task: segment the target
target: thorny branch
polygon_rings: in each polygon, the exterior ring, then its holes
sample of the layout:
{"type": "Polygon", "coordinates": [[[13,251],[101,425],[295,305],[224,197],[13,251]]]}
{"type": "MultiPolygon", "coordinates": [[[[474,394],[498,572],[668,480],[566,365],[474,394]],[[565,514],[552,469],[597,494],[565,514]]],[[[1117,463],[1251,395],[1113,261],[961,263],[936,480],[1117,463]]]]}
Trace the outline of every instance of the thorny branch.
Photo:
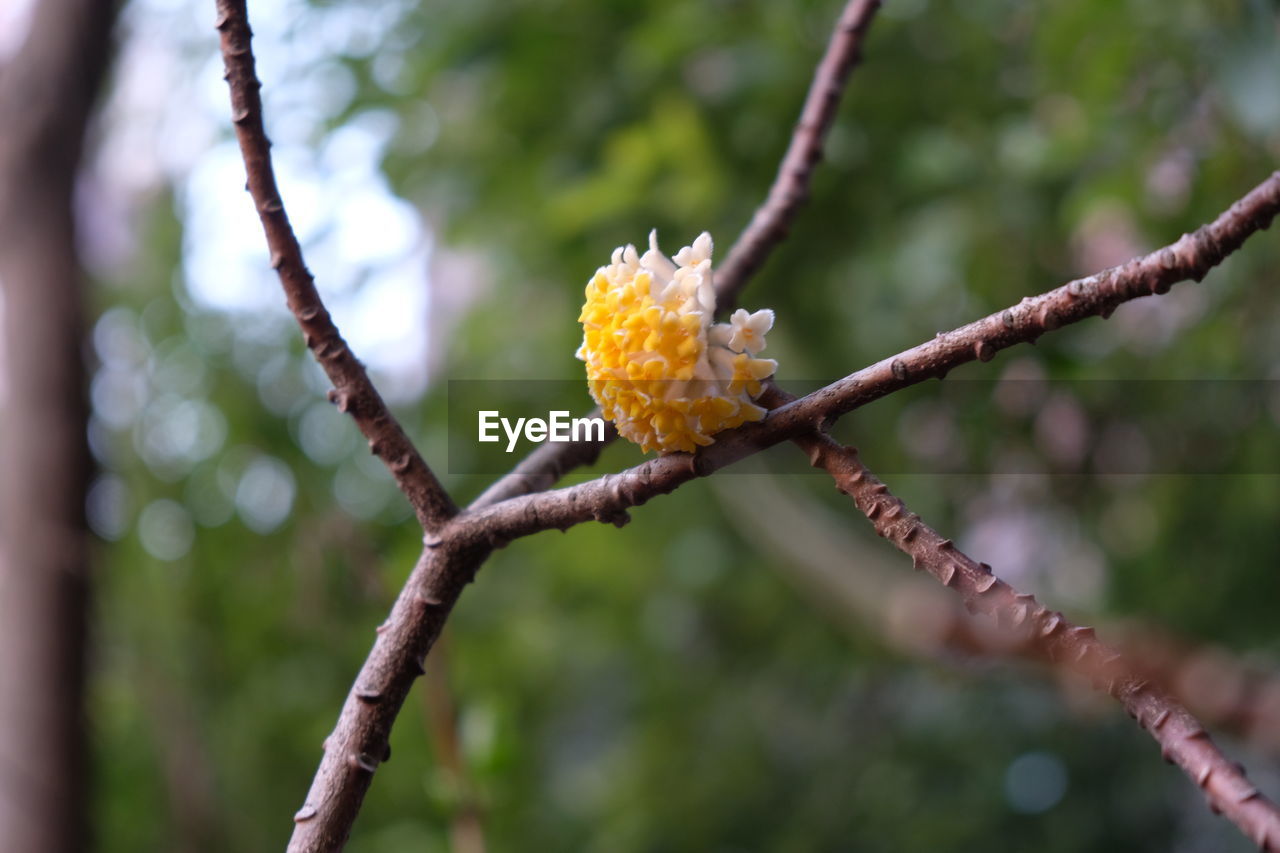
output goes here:
{"type": "MultiPolygon", "coordinates": [[[[1027,639],[967,613],[962,600],[922,578],[903,575],[896,560],[883,556],[845,529],[845,519],[835,517],[818,501],[773,479],[752,485],[749,496],[738,483],[716,480],[715,491],[736,529],[752,547],[770,557],[780,573],[819,609],[830,614],[835,625],[853,630],[860,638],[869,630],[895,652],[952,664],[998,660],[1043,662],[1027,639]]],[[[1147,624],[1124,620],[1099,625],[1098,632],[1108,634],[1135,674],[1164,688],[1201,721],[1243,738],[1252,747],[1280,757],[1280,673],[1220,647],[1193,642],[1147,624]]]]}
{"type": "Polygon", "coordinates": [[[993,574],[990,566],[972,559],[926,524],[863,465],[855,449],[842,446],[825,434],[811,433],[796,440],[810,455],[811,464],[830,472],[839,490],[850,497],[880,535],[912,558],[913,565],[959,593],[970,612],[987,614],[1016,634],[1043,659],[1084,676],[1118,700],[1161,746],[1163,757],[1179,766],[1201,789],[1211,808],[1232,820],[1262,851],[1280,851],[1280,810],[1249,781],[1241,767],[1225,758],[1196,717],[1160,688],[1136,674],[1117,651],[1097,639],[1092,628],[1071,625],[1059,612],[1048,610],[1031,595],[1018,592],[993,574]]]}
{"type": "Polygon", "coordinates": [[[1037,339],[1043,333],[1096,315],[1107,317],[1124,301],[1167,292],[1174,283],[1202,277],[1280,213],[1280,170],[1270,176],[1213,221],[1168,246],[1092,276],[1076,280],[937,337],[870,366],[771,411],[763,421],[717,435],[716,442],[693,455],[680,453],[657,457],[625,471],[566,488],[518,497],[462,515],[457,522],[473,536],[498,548],[516,538],[552,528],[563,529],[590,520],[624,524],[630,508],[777,443],[799,437],[859,407],[908,386],[935,377],[940,378],[959,365],[976,360],[988,361],[1000,350],[1037,339]]]}
{"type": "MultiPolygon", "coordinates": [[[[478,499],[471,510],[455,518],[456,508],[388,411],[361,366],[337,332],[314,287],[276,189],[262,118],[244,0],[218,0],[218,22],[232,95],[233,115],[253,195],[285,293],[310,347],[334,383],[333,400],[352,415],[412,503],[427,533],[424,550],[349,694],[303,807],[298,811],[290,851],[340,849],[345,842],[378,764],[387,757],[390,727],[455,601],[492,549],[519,537],[592,519],[624,524],[628,508],[785,439],[806,440],[836,417],[870,401],[971,360],[989,360],[996,351],[1094,314],[1106,316],[1120,303],[1150,293],[1163,293],[1176,281],[1201,277],[1280,211],[1280,172],[1276,173],[1212,223],[1160,251],[1051,291],[887,359],[771,412],[766,421],[723,434],[713,446],[695,455],[675,454],[572,488],[518,497],[531,489],[545,488],[567,469],[594,461],[600,446],[566,446],[566,452],[535,453],[478,499]]],[[[940,578],[969,593],[975,607],[1005,614],[1007,621],[1035,630],[1052,660],[1073,652],[1072,665],[1085,667],[1133,712],[1205,790],[1213,806],[1227,813],[1264,845],[1275,844],[1275,811],[1216,750],[1196,722],[1162,694],[1121,669],[1111,652],[1087,634],[1004,585],[916,521],[912,539],[929,544],[951,561],[937,564],[940,578]]],[[[877,3],[851,0],[819,72],[775,186],[720,273],[725,305],[783,236],[803,197],[840,92],[877,3]]]]}
{"type": "Polygon", "coordinates": [[[346,699],[335,728],[323,745],[323,756],[303,805],[294,816],[295,828],[288,847],[290,853],[340,850],[345,844],[378,765],[390,756],[389,739],[391,728],[414,681],[424,673],[424,662],[461,592],[490,553],[486,550],[451,542],[438,542],[424,550],[398,597],[386,622],[378,627],[375,642],[346,699]]]}
{"type": "Polygon", "coordinates": [[[304,334],[307,345],[334,385],[328,396],[340,411],[350,414],[369,443],[370,450],[385,463],[425,529],[437,529],[458,512],[456,506],[387,407],[364,368],[345,342],[321,299],[288,218],[276,184],[268,140],[263,125],[262,109],[245,0],[217,0],[218,15],[216,25],[221,35],[221,45],[231,96],[232,118],[246,168],[248,187],[265,232],[272,261],[287,297],[288,305],[304,334]]]}

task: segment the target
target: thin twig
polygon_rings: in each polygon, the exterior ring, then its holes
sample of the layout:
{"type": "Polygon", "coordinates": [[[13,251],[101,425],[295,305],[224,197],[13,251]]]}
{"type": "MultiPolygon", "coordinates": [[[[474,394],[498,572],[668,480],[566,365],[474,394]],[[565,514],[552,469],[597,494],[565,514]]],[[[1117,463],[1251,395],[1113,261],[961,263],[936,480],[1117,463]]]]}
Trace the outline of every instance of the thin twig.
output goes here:
{"type": "Polygon", "coordinates": [[[217,0],[217,26],[231,94],[232,117],[246,168],[248,187],[265,232],[271,258],[287,298],[288,306],[302,330],[307,345],[334,385],[328,396],[340,411],[350,414],[369,443],[370,450],[384,462],[413,507],[424,529],[436,530],[458,512],[456,506],[387,407],[364,368],[343,339],[319,295],[290,224],[275,179],[268,140],[264,130],[261,103],[245,0],[217,0]]]}
{"type": "Polygon", "coordinates": [[[1225,815],[1263,851],[1280,850],[1280,810],[1247,779],[1243,768],[1224,757],[1198,720],[1162,689],[1135,674],[1121,654],[1097,639],[1092,628],[1071,625],[1061,613],[1044,608],[1031,594],[1020,593],[994,575],[988,565],[975,561],[922,521],[862,464],[855,449],[842,446],[826,435],[813,433],[796,440],[810,455],[811,464],[830,472],[840,491],[849,496],[879,534],[912,558],[915,569],[926,571],[961,596],[969,612],[988,614],[1017,634],[1044,659],[1082,675],[1117,699],[1160,745],[1165,759],[1177,764],[1202,791],[1211,809],[1225,815]]]}
{"type": "Polygon", "coordinates": [[[879,0],[851,0],[845,7],[815,73],[798,121],[767,197],[730,250],[724,262],[716,271],[717,313],[722,314],[732,309],[741,290],[778,244],[787,236],[791,223],[809,196],[811,175],[822,158],[825,136],[833,121],[850,73],[859,60],[865,35],[880,4],[879,0]]]}
{"type": "Polygon", "coordinates": [[[657,457],[625,471],[569,487],[518,497],[465,514],[457,520],[476,539],[497,548],[516,538],[552,528],[563,529],[592,519],[622,525],[628,520],[627,511],[694,478],[707,475],[770,446],[800,436],[878,398],[933,377],[940,378],[956,366],[976,360],[988,361],[1000,350],[1037,339],[1043,333],[1096,315],[1107,317],[1124,301],[1167,292],[1174,282],[1202,279],[1207,271],[1241,246],[1250,235],[1267,227],[1280,210],[1280,170],[1262,182],[1211,223],[1161,249],[1095,275],[1079,279],[973,322],[877,363],[771,411],[763,421],[718,434],[715,443],[693,455],[678,453],[657,457]]]}

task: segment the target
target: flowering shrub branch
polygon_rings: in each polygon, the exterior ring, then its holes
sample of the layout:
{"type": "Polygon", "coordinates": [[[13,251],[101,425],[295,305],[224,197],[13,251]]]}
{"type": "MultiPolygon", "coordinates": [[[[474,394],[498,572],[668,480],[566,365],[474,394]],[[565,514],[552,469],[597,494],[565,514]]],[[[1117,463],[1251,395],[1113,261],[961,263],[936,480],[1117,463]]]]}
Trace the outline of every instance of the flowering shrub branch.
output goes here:
{"type": "Polygon", "coordinates": [[[1175,282],[1203,278],[1204,274],[1280,213],[1280,172],[1275,172],[1209,224],[1169,245],[1117,267],[1068,283],[899,353],[770,411],[764,420],[728,431],[694,455],[678,454],[657,457],[626,471],[570,487],[515,498],[465,513],[457,522],[476,539],[499,544],[546,529],[563,529],[590,520],[625,523],[627,510],[699,476],[704,476],[765,448],[798,437],[846,413],[907,386],[948,373],[953,368],[973,360],[988,361],[1001,349],[1035,340],[1045,332],[1094,316],[1109,316],[1122,302],[1168,291],[1175,282]]]}
{"type": "MultiPolygon", "coordinates": [[[[1211,806],[1227,815],[1264,850],[1280,847],[1280,814],[1214,746],[1198,722],[1167,695],[1132,673],[1111,649],[1027,596],[1016,592],[921,522],[859,463],[855,453],[825,437],[825,427],[835,418],[880,397],[973,360],[988,361],[997,351],[1090,316],[1110,314],[1119,304],[1204,274],[1280,213],[1280,171],[1274,174],[1209,224],[1159,251],[1032,298],[865,368],[800,399],[770,388],[762,399],[777,405],[760,421],[728,429],[695,453],[674,452],[578,486],[546,491],[566,470],[594,461],[605,442],[546,445],[501,479],[461,514],[393,417],[329,317],[307,270],[275,184],[261,110],[244,0],[216,0],[234,120],[253,197],[289,304],[313,353],[335,385],[329,397],[352,417],[411,502],[426,533],[423,551],[351,689],[306,799],[296,815],[290,851],[329,851],[343,847],[378,765],[387,758],[390,728],[460,593],[493,550],[521,536],[595,520],[624,525],[629,509],[781,441],[794,440],[809,451],[813,463],[826,468],[880,532],[962,597],[971,610],[988,613],[1027,637],[1047,660],[1084,673],[1116,697],[1202,789],[1211,806]]],[[[783,236],[802,203],[839,98],[878,2],[850,0],[823,59],[774,186],[717,275],[715,305],[723,311],[783,236]]],[[[742,316],[722,343],[747,358],[766,323],[742,316]]]]}

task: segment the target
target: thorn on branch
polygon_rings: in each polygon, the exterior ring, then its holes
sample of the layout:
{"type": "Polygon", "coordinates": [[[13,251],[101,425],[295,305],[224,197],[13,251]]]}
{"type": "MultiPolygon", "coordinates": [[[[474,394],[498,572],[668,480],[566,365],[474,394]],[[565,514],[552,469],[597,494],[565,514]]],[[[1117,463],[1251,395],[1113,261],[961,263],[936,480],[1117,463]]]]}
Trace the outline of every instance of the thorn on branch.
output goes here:
{"type": "Polygon", "coordinates": [[[443,606],[444,602],[436,596],[421,592],[414,595],[414,603],[424,610],[438,608],[443,606]]]}
{"type": "MultiPolygon", "coordinates": [[[[334,388],[327,391],[327,398],[330,403],[334,404],[339,412],[343,413],[347,413],[351,410],[352,395],[347,391],[334,388]]],[[[307,344],[310,345],[310,340],[307,344]]]]}

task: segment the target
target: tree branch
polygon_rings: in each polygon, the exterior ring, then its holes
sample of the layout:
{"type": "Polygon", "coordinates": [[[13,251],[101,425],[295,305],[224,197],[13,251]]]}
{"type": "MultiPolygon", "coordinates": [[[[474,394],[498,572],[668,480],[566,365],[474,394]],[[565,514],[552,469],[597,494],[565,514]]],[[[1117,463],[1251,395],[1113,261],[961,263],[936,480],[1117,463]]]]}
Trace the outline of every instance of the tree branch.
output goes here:
{"type": "Polygon", "coordinates": [[[247,173],[247,184],[265,232],[272,262],[287,297],[288,306],[302,330],[307,345],[334,385],[328,396],[340,411],[350,414],[369,443],[370,450],[384,462],[413,507],[424,529],[436,530],[458,512],[456,506],[387,407],[364,368],[343,339],[319,295],[290,224],[276,184],[268,141],[263,125],[262,110],[245,0],[217,0],[217,25],[231,94],[232,116],[247,173]]]}
{"type": "Polygon", "coordinates": [[[413,682],[424,672],[424,661],[461,592],[490,553],[486,550],[452,540],[430,539],[384,624],[378,627],[375,642],[348,695],[333,733],[325,740],[323,757],[304,804],[294,816],[295,828],[287,850],[291,853],[315,853],[338,850],[344,846],[378,765],[389,758],[389,733],[413,682]]]}
{"type": "Polygon", "coordinates": [[[880,4],[879,0],[850,0],[841,14],[824,55],[817,68],[798,121],[767,197],[730,250],[724,263],[716,270],[717,314],[728,312],[735,306],[738,294],[776,246],[787,236],[791,223],[809,197],[810,181],[815,168],[822,158],[825,136],[833,121],[851,71],[860,60],[865,35],[880,4]]]}
{"type": "MultiPolygon", "coordinates": [[[[869,631],[888,647],[913,657],[955,664],[965,659],[1043,662],[1030,640],[970,616],[959,599],[927,579],[903,574],[894,562],[847,529],[847,523],[800,489],[787,489],[776,477],[743,490],[738,483],[713,478],[713,488],[739,535],[771,559],[777,569],[817,609],[828,614],[834,624],[862,637],[869,631]]],[[[1097,629],[1111,636],[1135,674],[1164,688],[1201,721],[1243,738],[1254,748],[1280,754],[1280,674],[1221,647],[1192,642],[1147,624],[1116,620],[1097,629]]]]}
{"type": "Polygon", "coordinates": [[[864,466],[853,448],[843,447],[825,434],[808,434],[796,442],[810,454],[811,464],[827,471],[873,525],[877,533],[912,558],[915,569],[926,571],[959,594],[970,612],[988,614],[1017,634],[1044,659],[1087,677],[1096,687],[1107,689],[1160,745],[1165,758],[1176,764],[1200,787],[1212,810],[1224,814],[1264,851],[1280,850],[1280,810],[1249,781],[1242,767],[1226,759],[1197,719],[1160,688],[1134,674],[1120,653],[1097,639],[1092,628],[1071,625],[1059,612],[1048,610],[1029,594],[1019,593],[992,573],[990,566],[972,559],[926,524],[864,466]]]}
{"type": "MultiPolygon", "coordinates": [[[[790,224],[808,198],[811,177],[822,156],[824,142],[850,74],[860,60],[862,44],[881,0],[848,0],[824,54],[816,69],[802,111],[768,194],[715,273],[717,313],[723,314],[733,307],[740,292],[778,244],[786,237],[790,224]]],[[[578,441],[546,444],[536,449],[471,503],[470,509],[477,510],[516,496],[550,488],[566,473],[578,467],[593,464],[604,447],[618,436],[611,423],[602,442],[578,441]]],[[[588,416],[598,416],[598,408],[588,416]]]]}
{"type": "MultiPolygon", "coordinates": [[[[949,333],[772,410],[764,421],[720,434],[714,444],[693,455],[681,453],[659,456],[631,469],[567,488],[507,499],[463,512],[427,541],[427,546],[349,695],[309,795],[298,815],[291,851],[331,850],[341,846],[349,832],[377,764],[376,756],[384,755],[391,724],[456,598],[491,550],[522,536],[592,520],[626,524],[628,509],[781,441],[802,438],[840,414],[970,360],[988,360],[996,350],[1034,339],[1045,331],[1096,314],[1107,316],[1122,302],[1151,293],[1164,293],[1174,281],[1201,277],[1253,233],[1267,226],[1280,208],[1280,175],[1278,171],[1211,223],[1170,246],[1121,266],[1071,283],[949,333]]],[[[1167,698],[1144,683],[1122,696],[1129,708],[1146,713],[1162,742],[1176,738],[1178,753],[1198,760],[1196,774],[1208,767],[1210,777],[1226,781],[1234,778],[1207,757],[1218,755],[1212,745],[1201,748],[1186,716],[1161,715],[1167,698]]],[[[547,462],[535,452],[530,477],[555,476],[537,469],[547,462]]],[[[1233,808],[1254,809],[1244,801],[1233,808]]]]}
{"type": "Polygon", "coordinates": [[[799,437],[863,405],[926,379],[945,376],[953,367],[976,360],[988,361],[1000,350],[1037,339],[1043,333],[1096,315],[1108,317],[1120,304],[1139,297],[1167,292],[1174,283],[1190,279],[1198,280],[1280,213],[1280,170],[1261,183],[1213,221],[1172,244],[1119,266],[1069,283],[913,347],[770,411],[764,420],[716,435],[716,442],[694,454],[676,453],[655,458],[625,471],[566,488],[518,497],[469,512],[458,520],[477,539],[497,548],[516,538],[552,528],[564,529],[592,519],[621,525],[627,522],[627,510],[694,478],[704,476],[777,443],[799,437]]]}

